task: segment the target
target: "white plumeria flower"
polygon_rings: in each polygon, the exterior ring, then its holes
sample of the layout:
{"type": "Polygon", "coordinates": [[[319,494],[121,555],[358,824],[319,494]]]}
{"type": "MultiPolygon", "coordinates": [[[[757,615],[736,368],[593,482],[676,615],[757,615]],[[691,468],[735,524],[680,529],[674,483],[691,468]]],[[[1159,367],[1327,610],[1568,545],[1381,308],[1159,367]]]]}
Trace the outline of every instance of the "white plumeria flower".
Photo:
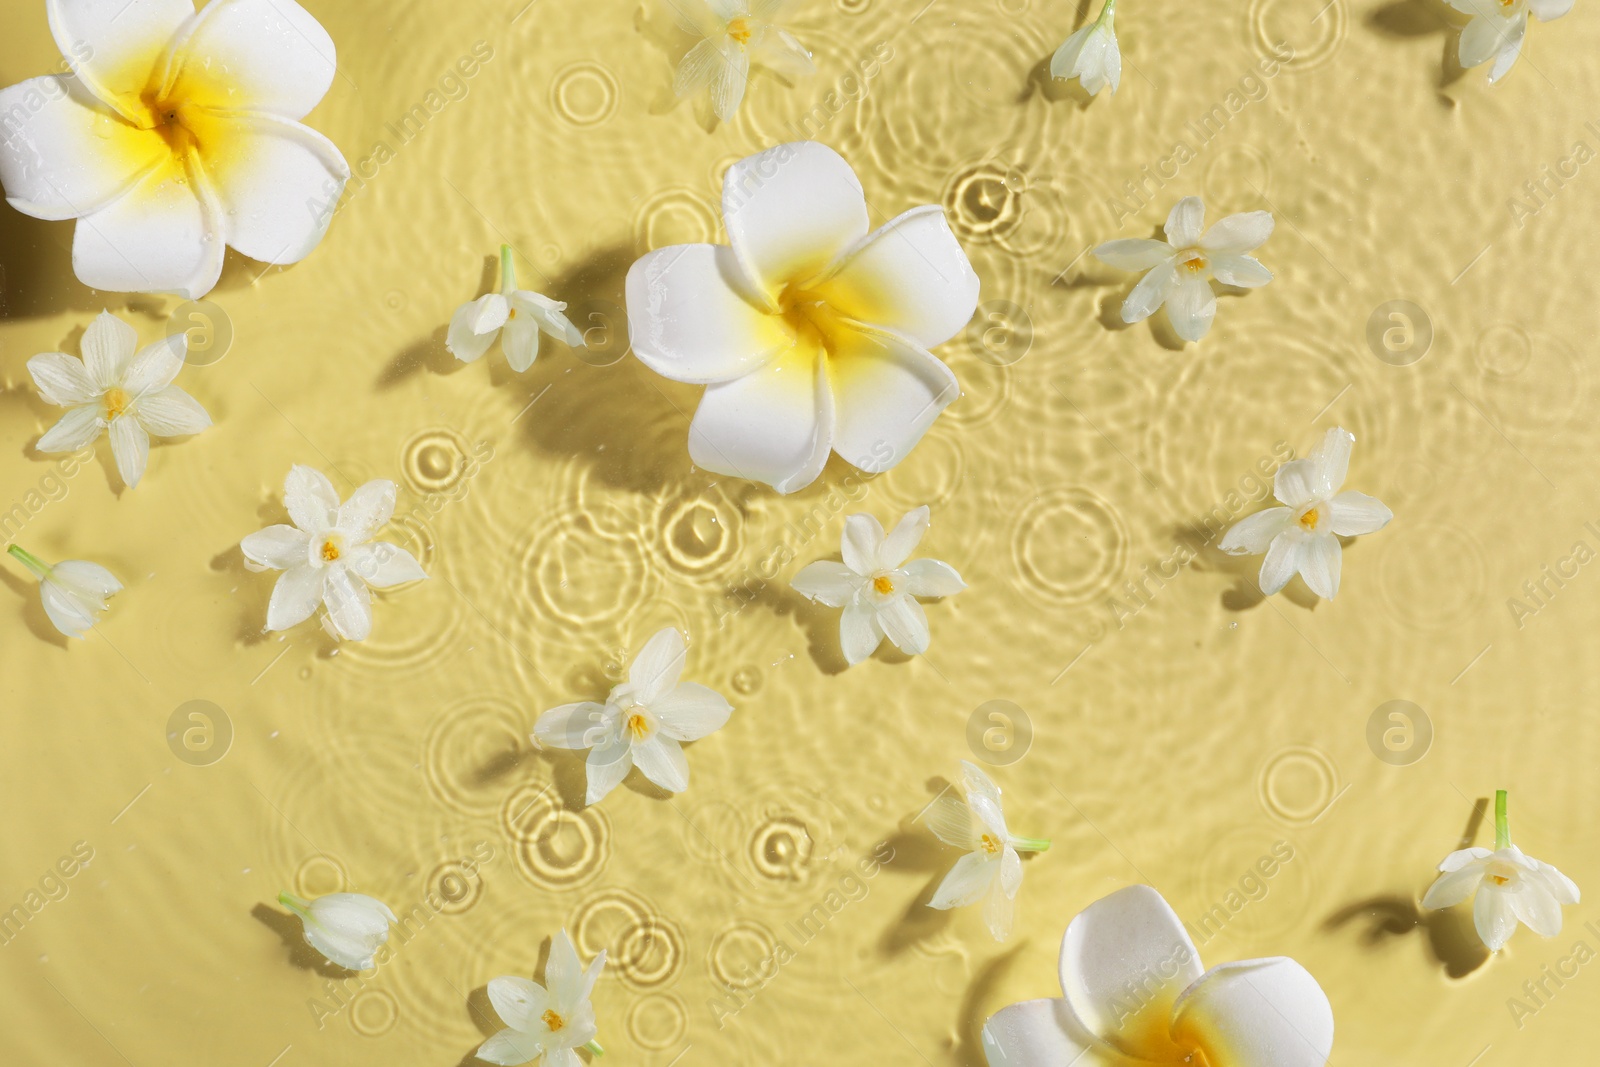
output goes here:
{"type": "Polygon", "coordinates": [[[684,637],[673,627],[656,632],[629,666],[628,680],[614,687],[605,704],[586,702],[567,704],[542,713],[535,725],[533,739],[537,745],[576,750],[588,749],[586,804],[596,804],[622,781],[634,765],[652,782],[671,793],[682,793],[689,785],[689,766],[680,743],[700,740],[724,726],[734,709],[721,695],[701,684],[679,681],[687,653],[684,637]]]}
{"type": "Polygon", "coordinates": [[[1393,518],[1392,512],[1376,498],[1356,491],[1339,491],[1344,483],[1355,435],[1335,426],[1307,458],[1286,463],[1276,473],[1273,492],[1282,505],[1253,514],[1233,526],[1218,543],[1221,551],[1237,555],[1265,554],[1259,577],[1260,588],[1266,596],[1280,591],[1298,571],[1310,589],[1320,597],[1332,600],[1339,588],[1343,553],[1339,538],[1377,532],[1393,518]]]}
{"type": "Polygon", "coordinates": [[[847,661],[851,666],[870,657],[886,636],[903,653],[916,656],[927,650],[931,636],[924,608],[916,597],[946,597],[960,592],[967,587],[957,571],[946,563],[929,558],[906,563],[930,525],[930,509],[925,505],[907,513],[887,536],[877,518],[860,513],[847,517],[841,541],[842,562],[816,561],[803,568],[792,581],[793,588],[810,599],[830,607],[843,607],[839,640],[847,661]]]}
{"type": "Polygon", "coordinates": [[[227,247],[272,265],[298,262],[320,242],[349,173],[347,164],[332,142],[299,122],[323,98],[336,71],[336,49],[323,27],[293,0],[215,0],[197,13],[190,0],[47,0],[49,29],[74,73],[34,78],[0,92],[7,136],[0,148],[0,181],[13,208],[46,220],[79,219],[73,246],[73,269],[83,284],[102,290],[179,292],[197,300],[217,284],[227,247]]]}
{"type": "Polygon", "coordinates": [[[447,335],[447,349],[463,362],[473,362],[483,355],[504,329],[502,346],[510,366],[517,372],[527,371],[538,355],[541,331],[573,347],[586,347],[584,336],[564,314],[567,305],[531,291],[517,289],[511,247],[501,245],[501,292],[488,294],[461,306],[452,318],[447,335]]]}
{"type": "Polygon", "coordinates": [[[1502,790],[1496,794],[1496,850],[1476,847],[1453,852],[1438,867],[1442,873],[1425,894],[1420,905],[1426,909],[1441,909],[1458,904],[1475,895],[1474,924],[1479,937],[1491,951],[1498,951],[1509,939],[1520,921],[1542,937],[1556,937],[1563,925],[1562,905],[1577,905],[1581,895],[1575,883],[1553,866],[1527,856],[1511,842],[1507,814],[1507,793],[1502,790]]]}
{"type": "Polygon", "coordinates": [[[269,603],[266,630],[283,631],[309,618],[321,606],[325,606],[331,633],[344,640],[363,640],[370,635],[372,621],[370,588],[383,589],[428,577],[409,551],[391,543],[371,540],[393,515],[397,489],[391,480],[373,480],[359,487],[343,505],[329,478],[313,468],[296,464],[285,479],[284,502],[294,525],[275,525],[245,537],[240,546],[251,570],[283,569],[269,603]]]}
{"type": "Polygon", "coordinates": [[[45,401],[71,410],[37,442],[36,448],[43,453],[73,452],[82,449],[108,428],[113,455],[121,478],[130,489],[138,485],[146,468],[151,436],[172,437],[198,433],[212,425],[209,415],[190,395],[172,383],[186,361],[187,335],[174,334],[135,353],[138,337],[131,326],[104,311],[87,327],[81,344],[82,360],[63,353],[43,353],[30,359],[27,367],[45,401]]]}
{"type": "Polygon", "coordinates": [[[700,39],[681,60],[676,72],[674,90],[679,97],[692,95],[710,87],[712,105],[716,116],[725,122],[736,113],[744,96],[751,66],[762,66],[788,79],[810,75],[815,69],[810,53],[791,33],[777,24],[794,0],[668,0],[680,27],[700,39]]]}
{"type": "Polygon", "coordinates": [[[819,476],[831,450],[858,468],[881,472],[902,461],[960,389],[950,369],[928,351],[963,330],[976,308],[980,283],[938,206],[915,207],[869,235],[867,205],[857,176],[835,151],[813,141],[780,145],[731,165],[724,180],[723,213],[731,245],[690,244],[658,249],[637,260],[627,275],[626,296],[633,351],[647,366],[671,380],[708,385],[689,431],[689,455],[702,469],[765,482],[784,494],[807,486],[819,476]]]}
{"type": "Polygon", "coordinates": [[[335,964],[353,971],[367,970],[374,966],[374,957],[389,938],[389,925],[398,921],[387,905],[369,896],[352,893],[328,894],[309,901],[285,891],[279,894],[279,902],[302,920],[305,940],[313,948],[335,964]]]}
{"type": "Polygon", "coordinates": [[[584,968],[569,937],[564,929],[553,938],[543,985],[521,977],[505,976],[492,979],[487,986],[488,997],[506,1028],[492,1036],[476,1051],[478,1059],[507,1067],[540,1059],[545,1067],[580,1067],[582,1061],[575,1050],[586,1047],[597,1056],[603,1051],[595,1040],[597,1025],[590,995],[607,959],[604,949],[584,968]]]}
{"type": "Polygon", "coordinates": [[[1473,17],[1460,35],[1458,56],[1461,67],[1472,68],[1494,59],[1488,78],[1492,84],[1506,74],[1519,56],[1531,14],[1542,21],[1548,22],[1567,14],[1573,6],[1573,0],[1445,0],[1453,8],[1473,17]]]}
{"type": "Polygon", "coordinates": [[[1114,28],[1115,0],[1106,0],[1099,17],[1070,35],[1053,55],[1050,69],[1053,77],[1063,79],[1077,78],[1085,91],[1092,97],[1108,86],[1113,95],[1119,86],[1121,70],[1121,56],[1114,28]]]}
{"type": "Polygon", "coordinates": [[[1064,997],[1026,1001],[1002,1009],[986,1022],[980,1035],[989,1067],[1150,1067],[1155,1064],[1206,1064],[1210,1067],[1323,1067],[1331,1052],[1335,1025],[1329,1000],[1313,976],[1292,959],[1277,957],[1223,964],[1205,972],[1184,924],[1155,889],[1136,884],[1091,904],[1070,922],[1063,939],[1058,969],[1064,997]]]}
{"type": "Polygon", "coordinates": [[[1012,836],[1006,826],[999,789],[981,769],[971,762],[961,761],[965,802],[944,794],[927,811],[928,828],[943,842],[969,852],[958,860],[935,891],[927,906],[943,910],[970,905],[982,899],[984,923],[996,941],[1005,941],[1012,928],[1015,901],[1023,876],[1019,853],[1042,851],[1049,847],[1050,841],[1012,836]]]}
{"type": "Polygon", "coordinates": [[[1125,300],[1120,314],[1126,323],[1140,322],[1164,306],[1175,333],[1185,341],[1198,342],[1209,331],[1216,311],[1216,295],[1210,284],[1212,277],[1227,285],[1243,288],[1262,287],[1272,280],[1273,273],[1248,253],[1265,243],[1274,229],[1271,213],[1259,211],[1230,215],[1204,230],[1204,206],[1199,196],[1182,198],[1171,211],[1164,227],[1165,240],[1121,239],[1102,244],[1092,251],[1097,258],[1117,269],[1147,272],[1125,300]]]}
{"type": "Polygon", "coordinates": [[[65,636],[81,639],[95,624],[99,615],[107,610],[107,600],[124,587],[107,569],[96,563],[80,560],[64,561],[53,566],[46,564],[14,543],[7,552],[18,560],[39,580],[42,604],[50,621],[65,636]]]}

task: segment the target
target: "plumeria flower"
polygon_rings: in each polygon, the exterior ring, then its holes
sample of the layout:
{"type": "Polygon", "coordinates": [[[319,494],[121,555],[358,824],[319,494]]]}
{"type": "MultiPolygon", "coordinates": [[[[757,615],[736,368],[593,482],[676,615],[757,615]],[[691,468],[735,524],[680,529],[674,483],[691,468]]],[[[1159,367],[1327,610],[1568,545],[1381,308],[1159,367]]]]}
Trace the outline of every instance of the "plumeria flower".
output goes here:
{"type": "Polygon", "coordinates": [[[701,684],[678,681],[686,659],[685,640],[675,627],[656,632],[629,667],[628,680],[613,688],[605,704],[582,702],[564,705],[542,713],[535,725],[533,739],[537,745],[576,750],[588,749],[586,804],[596,804],[620,783],[633,765],[661,789],[680,794],[689,786],[689,767],[680,743],[699,740],[724,726],[734,709],[722,696],[701,684]]]}
{"type": "Polygon", "coordinates": [[[969,851],[951,869],[928,902],[931,908],[946,910],[983,901],[983,920],[996,941],[1005,941],[1012,928],[1015,901],[1023,876],[1019,853],[1042,851],[1049,847],[1050,841],[1012,836],[1006,826],[999,789],[981,769],[971,762],[961,761],[966,801],[942,794],[927,811],[927,824],[942,842],[969,851]]]}
{"type": "Polygon", "coordinates": [[[538,356],[541,331],[573,347],[585,347],[585,338],[564,313],[567,305],[531,291],[517,289],[511,247],[501,245],[502,292],[488,294],[461,306],[452,318],[447,335],[447,349],[461,361],[472,362],[481,357],[504,330],[503,349],[512,370],[519,372],[527,370],[538,356]]]}
{"type": "Polygon", "coordinates": [[[1459,63],[1465,68],[1475,67],[1494,59],[1488,78],[1492,84],[1506,74],[1519,56],[1531,14],[1542,21],[1548,22],[1567,14],[1573,6],[1573,0],[1445,0],[1453,8],[1473,17],[1462,32],[1459,42],[1459,63]]]}
{"type": "Polygon", "coordinates": [[[1050,69],[1053,77],[1063,79],[1078,78],[1084,90],[1091,96],[1095,96],[1104,88],[1109,87],[1113,95],[1119,86],[1121,70],[1121,56],[1114,28],[1116,0],[1106,0],[1099,17],[1070,35],[1053,55],[1050,69]]]}
{"type": "Polygon", "coordinates": [[[370,588],[383,589],[428,577],[409,551],[390,543],[371,539],[392,517],[398,488],[391,480],[375,480],[362,485],[343,505],[332,483],[320,471],[296,464],[285,479],[284,502],[294,525],[275,525],[245,537],[240,546],[251,570],[282,570],[269,603],[266,630],[283,631],[309,618],[321,605],[326,608],[328,625],[336,638],[361,641],[370,635],[372,621],[370,588]]]}
{"type": "Polygon", "coordinates": [[[1474,924],[1479,937],[1491,951],[1498,951],[1510,939],[1519,921],[1544,938],[1558,935],[1563,925],[1562,905],[1577,905],[1581,892],[1573,881],[1552,866],[1527,856],[1511,842],[1507,812],[1507,791],[1496,793],[1496,850],[1476,847],[1453,852],[1439,865],[1440,876],[1427,891],[1420,904],[1425,910],[1452,907],[1475,895],[1474,924]]]}
{"type": "Polygon", "coordinates": [[[1147,1067],[1157,1064],[1205,1064],[1209,1067],[1323,1067],[1332,1051],[1334,1023],[1330,1002],[1316,980],[1297,962],[1281,957],[1223,964],[1203,973],[1198,953],[1180,919],[1155,889],[1136,884],[1091,904],[1071,921],[1063,938],[1059,969],[1063,998],[1025,1001],[1002,1009],[985,1023],[980,1037],[990,1067],[1147,1067]]]}
{"type": "Polygon", "coordinates": [[[1339,538],[1377,532],[1392,519],[1392,512],[1376,498],[1356,491],[1339,491],[1345,479],[1355,435],[1335,426],[1307,458],[1286,463],[1275,474],[1274,492],[1281,505],[1246,517],[1230,529],[1218,544],[1221,551],[1237,555],[1265,554],[1259,577],[1260,590],[1268,596],[1281,590],[1298,571],[1310,589],[1320,597],[1332,600],[1339,588],[1343,555],[1339,538]]]}
{"type": "Polygon", "coordinates": [[[1175,333],[1185,341],[1198,342],[1209,331],[1216,311],[1216,296],[1210,284],[1212,277],[1227,285],[1244,288],[1262,287],[1272,280],[1273,274],[1249,253],[1266,242],[1275,224],[1269,212],[1259,211],[1230,215],[1204,230],[1204,205],[1199,197],[1184,197],[1174,206],[1164,227],[1166,242],[1150,239],[1119,239],[1098,246],[1092,253],[1108,265],[1123,270],[1147,272],[1126,299],[1120,312],[1126,323],[1140,322],[1164,306],[1175,333]]]}
{"type": "Polygon", "coordinates": [[[353,893],[328,894],[309,901],[287,892],[281,892],[278,901],[302,920],[306,942],[333,963],[353,971],[367,970],[374,966],[374,957],[389,938],[389,925],[397,921],[389,907],[372,897],[353,893]]]}
{"type": "Polygon", "coordinates": [[[20,562],[39,580],[42,604],[50,621],[65,636],[81,639],[107,609],[107,600],[124,587],[104,566],[84,560],[64,561],[53,566],[46,564],[14,543],[7,552],[20,562]]]}
{"type": "Polygon", "coordinates": [[[590,995],[607,959],[604,949],[584,969],[569,937],[564,929],[553,937],[543,985],[521,977],[501,976],[489,981],[486,993],[506,1028],[492,1036],[476,1051],[477,1058],[496,1065],[517,1065],[540,1059],[545,1067],[581,1067],[576,1048],[586,1048],[597,1056],[604,1052],[595,1040],[597,1027],[590,995]]]}
{"type": "Polygon", "coordinates": [[[78,219],[73,248],[74,271],[83,284],[108,291],[177,291],[197,300],[217,284],[227,247],[268,264],[291,264],[305,257],[321,240],[350,169],[330,140],[298,122],[324,97],[336,70],[335,46],[321,25],[293,0],[215,0],[197,13],[189,0],[46,0],[49,26],[73,73],[35,78],[0,92],[7,136],[0,148],[0,181],[13,208],[46,220],[78,219]]]}
{"type": "Polygon", "coordinates": [[[744,96],[751,66],[761,66],[789,79],[809,75],[815,70],[810,53],[792,34],[777,24],[794,0],[668,0],[682,29],[699,39],[680,62],[676,72],[674,90],[682,98],[710,88],[713,109],[718,118],[726,122],[736,113],[744,96]]]}
{"type": "Polygon", "coordinates": [[[847,517],[841,541],[842,562],[816,561],[803,568],[792,581],[793,588],[810,599],[830,607],[842,607],[840,640],[848,664],[853,665],[869,658],[886,636],[903,653],[916,656],[927,650],[931,635],[924,609],[916,597],[949,597],[967,588],[963,579],[949,564],[929,558],[906,562],[930,525],[930,509],[924,505],[906,514],[888,535],[875,517],[861,513],[847,517]]]}
{"type": "Polygon", "coordinates": [[[626,297],[633,350],[647,366],[671,380],[708,385],[690,429],[689,450],[694,463],[714,472],[762,481],[786,494],[817,479],[831,450],[858,468],[881,472],[902,461],[961,388],[947,366],[928,351],[963,330],[976,308],[979,282],[938,206],[914,208],[870,235],[863,189],[849,165],[833,150],[813,141],[780,145],[731,165],[724,180],[723,213],[731,245],[690,244],[658,249],[640,258],[627,273],[626,297]]]}
{"type": "Polygon", "coordinates": [[[108,428],[113,455],[121,478],[130,489],[138,485],[146,468],[151,436],[166,437],[196,434],[212,425],[209,415],[190,395],[172,383],[184,364],[187,348],[186,334],[174,334],[135,353],[138,338],[131,326],[104,311],[84,331],[81,360],[63,353],[44,353],[29,359],[28,368],[45,401],[71,410],[36,443],[38,451],[48,453],[73,452],[82,449],[108,428]]]}

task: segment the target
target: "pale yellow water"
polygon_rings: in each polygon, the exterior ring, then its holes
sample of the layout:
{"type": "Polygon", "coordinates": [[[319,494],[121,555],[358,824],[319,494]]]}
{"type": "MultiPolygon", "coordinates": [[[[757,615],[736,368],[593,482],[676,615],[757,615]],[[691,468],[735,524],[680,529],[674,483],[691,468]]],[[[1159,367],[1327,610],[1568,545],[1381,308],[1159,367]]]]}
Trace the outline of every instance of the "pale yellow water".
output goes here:
{"type": "MultiPolygon", "coordinates": [[[[1600,15],[1590,3],[1529,33],[1526,55],[1499,86],[1454,66],[1455,25],[1433,0],[1124,0],[1117,17],[1127,63],[1121,93],[1090,103],[1040,77],[1083,10],[1030,0],[806,0],[794,26],[820,70],[794,87],[758,74],[737,120],[713,130],[669,96],[675,51],[630,0],[312,0],[340,49],[341,73],[313,117],[364,176],[314,256],[286,271],[232,258],[213,300],[231,321],[232,348],[179,378],[217,420],[201,437],[155,449],[144,485],[121,493],[104,444],[67,479],[30,447],[58,413],[40,401],[23,366],[36,351],[69,350],[102,306],[158,338],[178,300],[90,293],[70,275],[71,226],[1,212],[0,508],[22,507],[19,541],[46,558],[95,558],[127,582],[101,627],[70,649],[47,628],[31,581],[7,560],[0,609],[5,744],[0,759],[0,911],[23,905],[28,920],[0,946],[0,1060],[9,1065],[456,1065],[496,1026],[482,989],[497,974],[536,974],[556,929],[613,959],[594,997],[608,1064],[978,1064],[981,1020],[1015,1000],[1058,994],[1056,946],[1071,915],[1122,884],[1149,880],[1193,923],[1221,904],[1221,932],[1198,940],[1206,964],[1283,953],[1309,967],[1333,1001],[1338,1066],[1592,1063],[1600,964],[1573,962],[1576,942],[1600,949],[1589,899],[1551,942],[1526,931],[1486,962],[1461,915],[1418,919],[1413,902],[1470,828],[1476,801],[1508,787],[1517,843],[1600,894],[1596,625],[1600,542],[1594,406],[1600,126],[1600,15]],[[966,390],[903,467],[862,484],[837,465],[796,497],[692,470],[684,444],[697,390],[658,380],[626,353],[620,279],[635,256],[669,242],[718,239],[718,180],[731,160],[811,132],[859,170],[877,223],[919,203],[944,202],[993,304],[942,352],[966,390]],[[282,477],[295,462],[320,466],[346,491],[373,477],[402,485],[394,539],[413,547],[435,580],[380,601],[372,640],[338,649],[313,625],[262,635],[272,577],[243,570],[238,539],[282,517],[282,477]],[[542,709],[604,694],[632,651],[663,624],[690,635],[689,674],[737,703],[728,728],[690,747],[691,789],[671,799],[634,780],[585,811],[578,759],[534,752],[526,735],[542,709]],[[1257,477],[1339,424],[1358,435],[1349,484],[1389,503],[1393,525],[1348,547],[1338,600],[1251,594],[1256,561],[1222,558],[1206,543],[1263,495],[1257,477]],[[956,565],[971,588],[930,608],[932,651],[841,668],[835,611],[806,605],[786,585],[801,564],[834,555],[843,514],[864,509],[887,521],[924,502],[935,518],[921,552],[956,565]],[[1176,351],[1166,330],[1117,320],[1131,278],[1080,254],[1103,239],[1153,235],[1174,199],[1192,192],[1219,213],[1267,207],[1279,226],[1261,254],[1277,280],[1222,307],[1204,344],[1176,351]],[[996,946],[974,912],[933,913],[923,903],[955,858],[912,819],[975,751],[991,760],[1016,832],[1055,840],[1027,865],[1014,938],[996,946]],[[516,246],[524,284],[570,303],[593,348],[548,346],[529,374],[512,376],[498,353],[464,368],[442,350],[454,307],[483,292],[500,242],[516,246]],[[378,973],[330,988],[274,897],[358,888],[415,917],[378,973]],[[1388,700],[1414,701],[1432,722],[1432,750],[1391,753],[1368,746],[1368,720],[1388,700]],[[1032,747],[986,750],[979,707],[1000,699],[1024,709],[1032,747]],[[1249,871],[1281,841],[1293,858],[1260,884],[1249,871]],[[176,711],[207,700],[213,729],[176,711]]],[[[6,0],[0,83],[54,70],[58,60],[38,0],[6,0]]]]}

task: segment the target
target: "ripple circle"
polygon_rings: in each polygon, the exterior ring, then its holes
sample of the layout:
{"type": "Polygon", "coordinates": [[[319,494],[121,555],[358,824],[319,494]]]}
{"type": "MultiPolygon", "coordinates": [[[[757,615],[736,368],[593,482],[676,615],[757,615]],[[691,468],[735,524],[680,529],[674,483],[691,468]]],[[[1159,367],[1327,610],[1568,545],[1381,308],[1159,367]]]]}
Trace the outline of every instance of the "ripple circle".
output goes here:
{"type": "Polygon", "coordinates": [[[1012,552],[1019,576],[1026,591],[1049,601],[1077,605],[1089,602],[1109,590],[1126,568],[1129,554],[1129,534],[1119,513],[1110,503],[1084,487],[1063,487],[1038,495],[1023,509],[1012,538],[1012,552]],[[1063,553],[1062,545],[1077,546],[1063,553]]]}

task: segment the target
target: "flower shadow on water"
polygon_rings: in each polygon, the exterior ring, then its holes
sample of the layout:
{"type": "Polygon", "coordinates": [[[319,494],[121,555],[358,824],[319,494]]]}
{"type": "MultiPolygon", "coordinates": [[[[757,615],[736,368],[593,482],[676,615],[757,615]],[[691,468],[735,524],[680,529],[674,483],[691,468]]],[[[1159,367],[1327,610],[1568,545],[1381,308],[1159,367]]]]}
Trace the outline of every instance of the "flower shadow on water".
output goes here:
{"type": "MultiPolygon", "coordinates": [[[[1261,589],[1258,576],[1261,566],[1262,556],[1232,555],[1215,548],[1228,526],[1218,533],[1201,520],[1173,528],[1173,535],[1196,554],[1190,568],[1199,573],[1214,573],[1231,577],[1235,583],[1221,594],[1220,602],[1226,611],[1240,613],[1258,608],[1267,600],[1261,589]]],[[[1313,612],[1322,600],[1297,576],[1276,595],[1299,607],[1313,612]]],[[[1251,512],[1243,512],[1229,521],[1229,526],[1251,512]]],[[[1276,503],[1269,500],[1262,503],[1263,508],[1276,503]]]]}
{"type": "Polygon", "coordinates": [[[960,1063],[972,1067],[983,1067],[987,1062],[981,1043],[981,1031],[989,1015],[984,1006],[992,1002],[995,990],[999,987],[1021,953],[1027,947],[1025,942],[1011,947],[979,968],[963,997],[959,1012],[961,1029],[959,1035],[960,1043],[956,1051],[960,1063]]]}
{"type": "Polygon", "coordinates": [[[279,936],[283,942],[289,963],[293,966],[328,978],[343,979],[358,974],[329,961],[305,941],[302,920],[292,914],[281,911],[263,902],[255,905],[251,910],[252,916],[279,936]]]}
{"type": "Polygon", "coordinates": [[[55,627],[44,610],[38,587],[39,583],[30,576],[21,576],[8,569],[0,568],[0,578],[17,593],[21,600],[24,621],[30,631],[40,640],[66,650],[70,649],[71,640],[55,627]]]}
{"type": "MultiPolygon", "coordinates": [[[[1453,11],[1441,0],[1390,0],[1367,15],[1366,25],[1379,36],[1399,40],[1408,40],[1439,34],[1443,41],[1437,88],[1443,90],[1462,79],[1468,71],[1459,64],[1458,43],[1459,27],[1451,17],[1453,11]]],[[[1453,102],[1441,93],[1441,102],[1453,106],[1453,102]]]]}

